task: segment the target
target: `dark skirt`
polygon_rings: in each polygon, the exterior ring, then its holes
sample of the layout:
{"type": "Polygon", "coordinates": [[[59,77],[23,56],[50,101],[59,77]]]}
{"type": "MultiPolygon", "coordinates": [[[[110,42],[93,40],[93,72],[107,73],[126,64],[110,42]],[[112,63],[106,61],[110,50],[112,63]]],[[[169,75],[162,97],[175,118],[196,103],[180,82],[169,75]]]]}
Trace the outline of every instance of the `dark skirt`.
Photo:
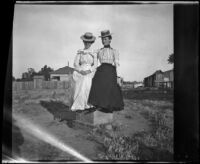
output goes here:
{"type": "Polygon", "coordinates": [[[88,100],[88,103],[91,104],[96,107],[101,109],[102,112],[112,113],[114,111],[124,110],[124,105],[121,88],[120,87],[117,83],[117,80],[116,67],[110,64],[104,63],[100,66],[98,67],[96,72],[93,78],[92,83],[92,84],[88,100]]]}

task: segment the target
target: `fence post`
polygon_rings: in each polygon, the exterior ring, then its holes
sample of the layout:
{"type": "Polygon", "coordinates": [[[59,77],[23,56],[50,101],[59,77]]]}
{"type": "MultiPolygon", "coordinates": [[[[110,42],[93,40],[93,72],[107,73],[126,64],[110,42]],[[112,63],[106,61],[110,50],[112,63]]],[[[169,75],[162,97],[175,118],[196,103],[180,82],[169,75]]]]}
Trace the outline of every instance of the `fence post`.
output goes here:
{"type": "Polygon", "coordinates": [[[42,85],[44,78],[44,76],[40,75],[42,76],[35,76],[33,77],[34,81],[34,89],[42,89],[42,85]]]}

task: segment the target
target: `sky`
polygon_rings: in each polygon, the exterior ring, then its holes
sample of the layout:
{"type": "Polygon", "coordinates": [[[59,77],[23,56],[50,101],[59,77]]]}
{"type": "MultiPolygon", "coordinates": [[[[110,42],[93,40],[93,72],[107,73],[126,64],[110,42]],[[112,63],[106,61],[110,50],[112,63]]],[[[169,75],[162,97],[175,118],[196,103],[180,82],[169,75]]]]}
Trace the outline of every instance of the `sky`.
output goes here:
{"type": "Polygon", "coordinates": [[[22,73],[27,71],[28,68],[34,68],[37,73],[45,64],[55,70],[67,66],[69,61],[69,66],[73,67],[74,60],[77,50],[83,48],[83,43],[79,36],[83,35],[86,32],[92,32],[96,39],[95,43],[90,47],[93,49],[98,49],[103,47],[101,40],[99,37],[102,30],[109,29],[112,34],[113,38],[110,46],[119,51],[120,64],[119,71],[119,75],[126,81],[141,81],[146,77],[152,74],[157,70],[166,71],[173,68],[173,64],[168,64],[167,60],[170,54],[174,53],[173,40],[173,4],[162,4],[128,5],[89,5],[85,4],[79,5],[30,5],[16,4],[15,6],[13,24],[13,76],[16,78],[21,78],[22,73]]]}

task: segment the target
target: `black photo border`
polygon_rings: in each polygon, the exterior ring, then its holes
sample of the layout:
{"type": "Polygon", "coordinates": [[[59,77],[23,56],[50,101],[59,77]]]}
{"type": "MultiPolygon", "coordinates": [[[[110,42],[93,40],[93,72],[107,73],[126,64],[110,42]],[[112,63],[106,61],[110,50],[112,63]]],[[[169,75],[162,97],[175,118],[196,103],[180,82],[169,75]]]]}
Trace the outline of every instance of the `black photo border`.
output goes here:
{"type": "MultiPolygon", "coordinates": [[[[199,78],[198,74],[199,66],[199,3],[182,3],[174,3],[174,68],[174,123],[174,162],[195,162],[199,161],[199,78]]],[[[3,98],[1,99],[2,115],[2,145],[8,149],[3,149],[2,155],[2,159],[9,159],[6,157],[12,157],[12,85],[12,33],[15,1],[9,0],[3,5],[4,9],[2,14],[3,18],[1,26],[3,36],[2,40],[4,45],[2,46],[3,50],[2,54],[3,58],[1,64],[1,75],[2,89],[1,93],[3,98]]],[[[63,2],[57,4],[79,4],[77,5],[86,4],[113,4],[111,5],[120,4],[128,4],[132,5],[137,4],[144,4],[142,3],[132,1],[120,1],[116,2],[112,1],[108,2],[95,1],[89,2],[90,1],[84,2],[79,1],[75,2],[69,1],[71,2],[63,2]]],[[[48,4],[55,4],[53,3],[45,3],[48,4]]]]}

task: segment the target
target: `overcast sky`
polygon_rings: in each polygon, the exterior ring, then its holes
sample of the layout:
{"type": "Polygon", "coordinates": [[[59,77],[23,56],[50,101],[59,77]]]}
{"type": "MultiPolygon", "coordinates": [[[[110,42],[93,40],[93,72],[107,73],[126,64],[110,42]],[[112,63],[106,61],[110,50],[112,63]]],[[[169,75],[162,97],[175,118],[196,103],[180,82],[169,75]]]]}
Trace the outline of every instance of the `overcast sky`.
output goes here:
{"type": "Polygon", "coordinates": [[[91,32],[97,37],[96,41],[91,47],[95,49],[102,47],[101,39],[98,37],[101,30],[109,29],[113,35],[111,46],[119,51],[120,55],[120,65],[119,72],[125,81],[142,81],[145,77],[150,75],[160,68],[163,71],[172,69],[173,65],[168,64],[167,60],[169,55],[173,53],[173,4],[139,5],[23,5],[17,4],[15,6],[13,26],[13,74],[15,78],[21,78],[22,73],[27,71],[27,68],[33,68],[38,71],[45,65],[49,66],[55,70],[67,65],[69,60],[69,66],[73,67],[74,60],[77,50],[83,48],[83,44],[80,38],[80,36],[86,32],[91,32]]]}

